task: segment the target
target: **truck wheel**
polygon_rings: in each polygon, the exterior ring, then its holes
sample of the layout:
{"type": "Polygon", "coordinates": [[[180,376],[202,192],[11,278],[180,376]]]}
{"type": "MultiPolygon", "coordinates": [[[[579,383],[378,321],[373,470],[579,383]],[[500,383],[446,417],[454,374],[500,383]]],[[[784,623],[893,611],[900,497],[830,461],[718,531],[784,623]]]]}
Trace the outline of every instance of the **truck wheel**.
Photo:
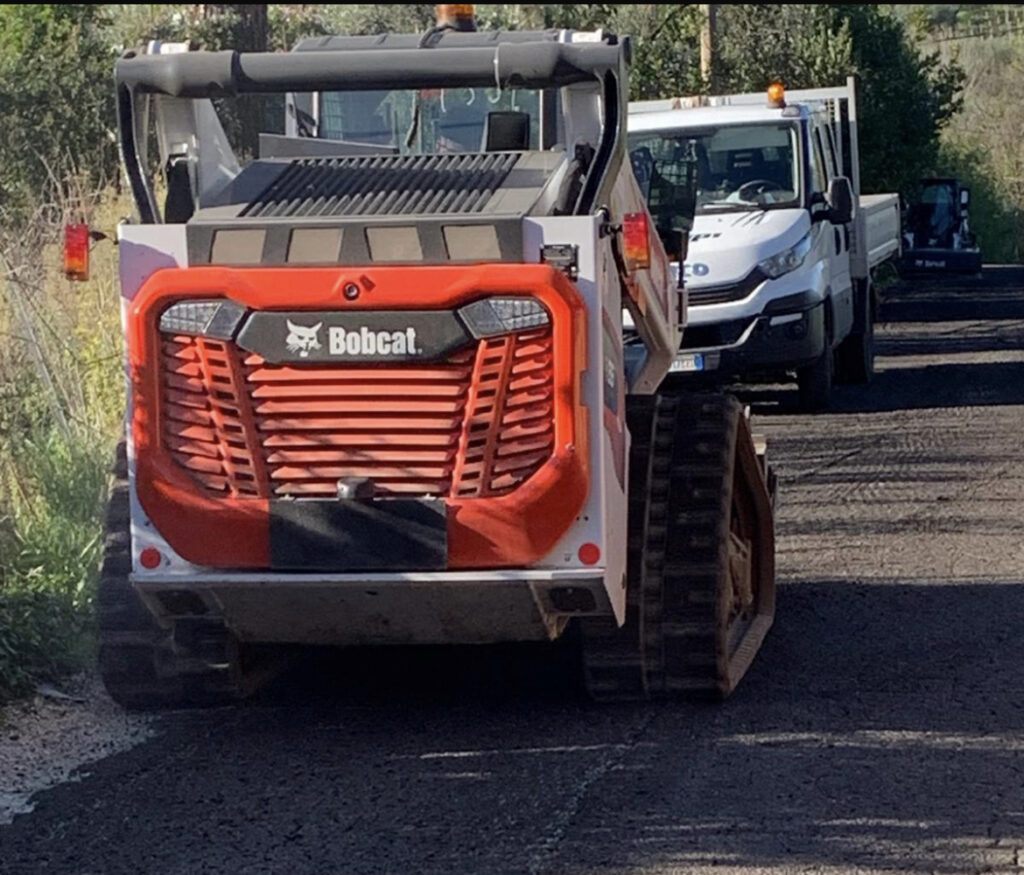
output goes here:
{"type": "Polygon", "coordinates": [[[834,376],[834,354],[827,341],[821,356],[812,363],[797,370],[797,378],[800,410],[807,412],[813,412],[826,409],[831,402],[834,376]]]}
{"type": "Polygon", "coordinates": [[[582,624],[584,682],[591,697],[601,701],[690,697],[723,699],[733,691],[748,670],[773,621],[775,600],[773,508],[764,473],[739,402],[727,395],[700,394],[637,399],[630,407],[631,450],[626,620],[620,629],[611,618],[587,619],[582,624]]]}
{"type": "Polygon", "coordinates": [[[868,283],[858,284],[858,297],[863,308],[861,319],[864,327],[860,330],[850,334],[839,346],[836,353],[836,377],[844,383],[859,384],[868,384],[874,375],[874,325],[877,309],[873,300],[875,293],[873,284],[868,283]]]}
{"type": "Polygon", "coordinates": [[[838,372],[842,377],[843,383],[862,384],[869,384],[874,374],[874,326],[870,319],[865,330],[849,336],[840,346],[837,351],[837,358],[838,372]]]}
{"type": "Polygon", "coordinates": [[[114,481],[107,510],[104,553],[97,596],[99,644],[99,670],[107,691],[115,702],[129,709],[151,709],[163,707],[218,704],[238,698],[249,692],[241,676],[241,651],[223,627],[209,629],[219,639],[220,659],[210,660],[209,637],[206,643],[204,661],[180,652],[174,642],[171,630],[161,628],[131,585],[130,496],[124,443],[118,446],[114,469],[114,481]]]}

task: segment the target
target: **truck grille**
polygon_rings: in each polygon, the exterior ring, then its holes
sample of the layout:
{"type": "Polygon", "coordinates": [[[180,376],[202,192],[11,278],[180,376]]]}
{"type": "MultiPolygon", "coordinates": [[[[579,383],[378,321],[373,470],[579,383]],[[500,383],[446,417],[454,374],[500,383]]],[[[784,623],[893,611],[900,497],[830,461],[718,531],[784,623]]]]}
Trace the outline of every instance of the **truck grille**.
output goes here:
{"type": "Polygon", "coordinates": [[[240,498],[335,497],[340,479],[370,478],[378,493],[417,497],[488,497],[510,493],[543,465],[554,449],[554,409],[551,329],[547,328],[485,339],[439,363],[377,366],[343,365],[290,366],[270,364],[227,341],[192,335],[162,336],[162,438],[172,458],[206,493],[240,498]]]}
{"type": "Polygon", "coordinates": [[[725,303],[744,299],[753,293],[769,277],[759,269],[755,267],[749,274],[738,282],[726,285],[709,286],[695,288],[688,285],[688,292],[689,302],[694,305],[725,303]]]}

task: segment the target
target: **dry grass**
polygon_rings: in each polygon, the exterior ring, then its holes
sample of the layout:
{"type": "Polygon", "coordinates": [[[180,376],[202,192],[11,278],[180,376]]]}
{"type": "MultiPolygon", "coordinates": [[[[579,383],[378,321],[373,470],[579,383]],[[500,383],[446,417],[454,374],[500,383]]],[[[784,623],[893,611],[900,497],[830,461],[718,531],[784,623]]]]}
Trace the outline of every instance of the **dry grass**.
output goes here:
{"type": "Polygon", "coordinates": [[[117,273],[116,224],[129,206],[111,190],[42,212],[32,221],[0,232],[0,506],[0,700],[21,693],[38,677],[52,676],[87,657],[93,590],[102,541],[101,522],[108,486],[108,471],[123,414],[124,392],[122,337],[117,273]],[[63,277],[62,238],[63,220],[80,216],[110,238],[93,243],[89,282],[71,282],[63,277]]]}

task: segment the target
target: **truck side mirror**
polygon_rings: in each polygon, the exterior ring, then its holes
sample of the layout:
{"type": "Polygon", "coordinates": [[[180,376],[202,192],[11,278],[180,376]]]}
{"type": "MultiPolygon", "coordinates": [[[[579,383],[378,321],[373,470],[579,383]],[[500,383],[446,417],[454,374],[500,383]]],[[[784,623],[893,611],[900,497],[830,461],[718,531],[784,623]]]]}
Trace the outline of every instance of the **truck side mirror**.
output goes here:
{"type": "Polygon", "coordinates": [[[833,224],[846,224],[852,221],[854,212],[854,202],[852,186],[849,179],[844,176],[836,176],[829,182],[828,201],[830,208],[828,218],[833,224]]]}

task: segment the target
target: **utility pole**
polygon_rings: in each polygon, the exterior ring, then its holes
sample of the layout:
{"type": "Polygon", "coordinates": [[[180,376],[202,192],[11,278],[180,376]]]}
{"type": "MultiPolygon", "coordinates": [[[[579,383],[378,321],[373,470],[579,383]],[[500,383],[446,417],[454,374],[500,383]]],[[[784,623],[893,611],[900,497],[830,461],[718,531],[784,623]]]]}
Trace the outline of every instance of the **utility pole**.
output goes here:
{"type": "Polygon", "coordinates": [[[717,8],[716,4],[700,4],[700,8],[702,23],[701,27],[700,48],[701,52],[700,61],[702,79],[706,90],[711,93],[715,93],[717,85],[715,74],[716,23],[717,8]]]}

